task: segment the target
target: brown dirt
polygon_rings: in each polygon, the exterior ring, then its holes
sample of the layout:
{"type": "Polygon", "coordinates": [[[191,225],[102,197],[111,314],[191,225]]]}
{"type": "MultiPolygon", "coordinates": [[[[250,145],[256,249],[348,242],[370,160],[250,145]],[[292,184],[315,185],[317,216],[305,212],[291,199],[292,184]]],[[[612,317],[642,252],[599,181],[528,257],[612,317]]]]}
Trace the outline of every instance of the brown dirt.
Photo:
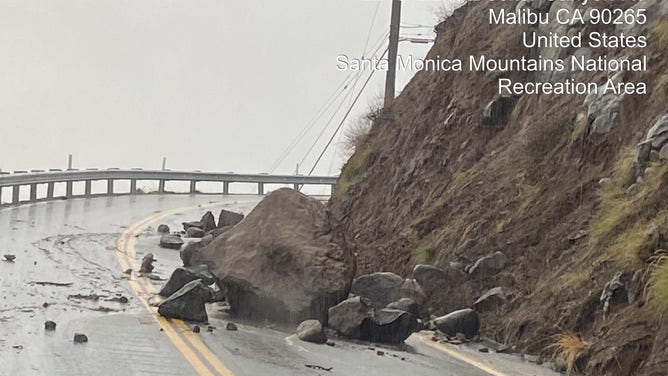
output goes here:
{"type": "MultiPolygon", "coordinates": [[[[647,258],[651,251],[644,243],[624,242],[638,230],[645,231],[655,218],[668,208],[668,176],[662,168],[656,184],[621,209],[606,209],[610,205],[597,181],[604,177],[613,177],[613,189],[623,192],[629,152],[668,105],[665,89],[654,89],[654,83],[667,72],[666,51],[650,38],[650,71],[631,74],[628,81],[648,81],[648,96],[625,96],[618,122],[609,134],[594,136],[586,133],[586,120],[579,120],[578,114],[586,114],[582,96],[522,96],[506,124],[500,127],[482,125],[482,109],[494,96],[497,81],[481,72],[420,72],[376,123],[344,168],[330,205],[358,254],[358,272],[391,271],[407,277],[416,263],[433,263],[443,268],[452,261],[468,262],[500,250],[512,261],[502,273],[482,281],[462,280],[459,286],[444,287],[441,296],[432,300],[435,315],[454,309],[446,297],[453,292],[470,291],[470,302],[488,288],[499,284],[511,295],[509,303],[496,312],[483,314],[483,333],[502,342],[517,345],[519,350],[551,356],[552,335],[571,330],[592,344],[583,356],[587,373],[605,375],[667,375],[668,364],[666,324],[642,297],[634,304],[613,307],[612,313],[605,319],[598,301],[604,285],[618,270],[638,271],[640,291],[646,282],[647,258]],[[478,242],[461,258],[453,253],[463,242],[474,237],[478,242]],[[622,217],[612,228],[600,229],[612,211],[622,217]],[[567,238],[582,229],[590,235],[572,242],[567,238]]],[[[470,54],[501,57],[532,54],[518,47],[521,28],[496,28],[487,24],[486,11],[490,3],[484,2],[467,4],[437,28],[439,35],[429,56],[468,58],[470,54]]],[[[531,73],[511,73],[510,78],[519,81],[530,81],[531,73]]],[[[514,8],[515,2],[494,2],[494,7],[514,8]]],[[[620,56],[634,51],[597,51],[620,56]]],[[[603,74],[591,74],[592,81],[605,78],[603,74]]],[[[668,230],[663,226],[659,230],[665,236],[668,230]]]]}

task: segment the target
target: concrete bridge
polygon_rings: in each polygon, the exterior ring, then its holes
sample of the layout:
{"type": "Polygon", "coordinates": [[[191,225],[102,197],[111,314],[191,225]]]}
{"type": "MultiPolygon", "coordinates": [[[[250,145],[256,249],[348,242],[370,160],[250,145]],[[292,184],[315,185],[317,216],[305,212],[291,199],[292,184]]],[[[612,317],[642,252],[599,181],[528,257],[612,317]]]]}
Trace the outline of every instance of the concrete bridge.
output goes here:
{"type": "Polygon", "coordinates": [[[75,169],[61,170],[56,169],[6,172],[0,172],[0,204],[2,203],[3,187],[11,191],[11,205],[58,199],[83,198],[102,196],[110,196],[142,193],[137,187],[137,181],[154,181],[158,183],[158,193],[166,193],[165,186],[166,182],[178,181],[191,183],[188,194],[198,193],[197,186],[198,182],[216,182],[221,183],[221,194],[230,194],[230,185],[234,183],[252,183],[257,184],[257,194],[262,196],[265,192],[265,184],[272,184],[288,185],[298,189],[305,185],[334,186],[338,177],[334,176],[273,175],[263,174],[249,174],[173,171],[167,170],[117,169],[112,168],[104,170],[94,169],[79,170],[75,169]],[[118,181],[127,181],[130,185],[129,192],[119,193],[115,191],[114,184],[118,181]],[[93,193],[92,186],[95,181],[106,181],[106,191],[102,193],[93,193]],[[84,182],[84,194],[75,195],[73,187],[76,182],[84,182]],[[65,183],[65,196],[56,196],[55,187],[57,183],[65,183]],[[29,199],[21,201],[20,196],[22,187],[27,187],[29,191],[29,199]],[[46,194],[39,198],[38,185],[46,185],[46,194]]]}

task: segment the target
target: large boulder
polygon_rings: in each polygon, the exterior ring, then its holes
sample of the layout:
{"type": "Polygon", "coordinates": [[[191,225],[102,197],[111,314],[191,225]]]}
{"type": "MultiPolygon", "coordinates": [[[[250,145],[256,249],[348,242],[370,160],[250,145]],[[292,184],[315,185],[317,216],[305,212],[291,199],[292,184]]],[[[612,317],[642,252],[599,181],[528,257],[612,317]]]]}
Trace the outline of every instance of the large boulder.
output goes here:
{"type": "Polygon", "coordinates": [[[401,343],[413,332],[417,330],[418,325],[416,316],[406,311],[394,309],[374,309],[364,298],[357,296],[346,300],[329,309],[329,326],[340,334],[349,338],[388,343],[401,343]]]}
{"type": "Polygon", "coordinates": [[[245,219],[200,250],[202,261],[209,262],[213,265],[212,270],[221,283],[233,313],[243,317],[296,324],[306,319],[316,319],[326,323],[328,309],[346,297],[355,271],[353,253],[336,244],[342,237],[332,229],[329,212],[321,202],[294,190],[285,188],[274,191],[264,198],[245,219]]]}
{"type": "Polygon", "coordinates": [[[184,242],[180,236],[179,235],[165,234],[161,236],[159,245],[163,248],[172,249],[180,249],[184,242]]]}
{"type": "Polygon", "coordinates": [[[480,325],[479,315],[473,309],[463,309],[452,312],[444,316],[434,319],[433,322],[437,329],[448,336],[453,337],[460,333],[464,334],[469,339],[474,337],[479,333],[480,325]]]}
{"type": "Polygon", "coordinates": [[[224,209],[220,213],[218,223],[218,227],[221,228],[229,226],[233,226],[240,222],[244,218],[244,214],[237,213],[224,209]]]}
{"type": "Polygon", "coordinates": [[[442,282],[446,278],[443,270],[431,265],[418,264],[414,267],[413,272],[413,276],[414,278],[422,288],[426,295],[429,296],[442,282]]]}
{"type": "Polygon", "coordinates": [[[448,266],[441,269],[431,265],[421,265],[419,264],[414,267],[413,276],[422,289],[427,298],[427,302],[423,307],[430,307],[431,314],[439,315],[470,306],[471,302],[475,297],[471,284],[465,282],[471,279],[469,275],[461,270],[448,266]]]}
{"type": "Polygon", "coordinates": [[[365,298],[373,307],[378,309],[386,307],[390,303],[395,301],[401,298],[400,291],[404,280],[399,276],[393,273],[387,272],[377,272],[371,274],[359,276],[353,281],[351,291],[352,294],[365,298]]]}
{"type": "Polygon", "coordinates": [[[361,338],[361,328],[364,322],[372,317],[372,308],[365,299],[358,296],[347,299],[329,309],[329,318],[328,325],[339,333],[347,337],[354,338],[361,338]]]}
{"type": "Polygon", "coordinates": [[[304,341],[316,343],[327,343],[327,337],[325,333],[321,323],[317,320],[305,320],[297,327],[296,332],[298,338],[304,341]]]}
{"type": "Polygon", "coordinates": [[[206,311],[205,303],[210,299],[211,293],[211,289],[205,285],[202,281],[198,279],[190,282],[161,303],[158,308],[158,313],[163,316],[169,318],[174,318],[188,321],[203,322],[208,322],[208,317],[206,311]]]}
{"type": "Polygon", "coordinates": [[[416,316],[406,311],[391,309],[382,309],[374,311],[371,319],[364,322],[361,329],[361,339],[375,342],[388,343],[402,343],[414,332],[418,329],[418,324],[416,316]]]}
{"type": "Polygon", "coordinates": [[[195,280],[200,279],[207,286],[215,283],[215,278],[209,271],[206,265],[197,265],[199,266],[181,267],[175,269],[166,284],[162,288],[158,294],[164,297],[168,297],[175,293],[188,283],[195,280]]]}
{"type": "Polygon", "coordinates": [[[414,279],[406,278],[400,287],[399,294],[400,298],[409,298],[416,302],[418,305],[422,306],[426,304],[426,296],[423,290],[417,281],[414,279]]]}

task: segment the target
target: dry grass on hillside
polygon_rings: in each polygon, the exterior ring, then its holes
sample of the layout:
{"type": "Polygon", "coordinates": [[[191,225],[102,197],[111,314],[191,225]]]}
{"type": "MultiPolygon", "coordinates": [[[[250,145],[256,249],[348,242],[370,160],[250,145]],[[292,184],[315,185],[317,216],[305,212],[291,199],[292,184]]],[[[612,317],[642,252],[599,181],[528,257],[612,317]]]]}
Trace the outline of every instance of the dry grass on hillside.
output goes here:
{"type": "Polygon", "coordinates": [[[555,350],[554,357],[557,358],[561,358],[566,362],[567,368],[567,375],[570,375],[573,371],[577,371],[575,364],[579,358],[590,345],[590,344],[574,333],[570,332],[564,332],[554,336],[554,343],[548,347],[555,350]]]}

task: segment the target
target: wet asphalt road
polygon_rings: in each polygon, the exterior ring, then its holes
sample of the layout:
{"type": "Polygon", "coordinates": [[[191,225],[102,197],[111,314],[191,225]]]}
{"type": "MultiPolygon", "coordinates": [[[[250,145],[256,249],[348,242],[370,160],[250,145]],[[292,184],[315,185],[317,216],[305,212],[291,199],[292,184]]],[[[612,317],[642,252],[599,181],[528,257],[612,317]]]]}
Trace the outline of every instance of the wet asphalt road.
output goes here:
{"type": "MultiPolygon", "coordinates": [[[[157,257],[155,274],[165,279],[180,263],[178,251],[159,249],[155,229],[159,223],[168,223],[173,230],[179,229],[181,221],[197,220],[205,210],[196,205],[210,205],[213,199],[220,201],[212,210],[216,216],[221,207],[246,213],[260,200],[257,196],[159,196],[151,195],[60,201],[0,209],[0,256],[7,253],[16,254],[16,262],[0,262],[0,375],[310,375],[443,375],[472,376],[495,375],[551,375],[555,373],[506,355],[480,353],[473,349],[458,349],[430,343],[428,334],[414,334],[401,349],[337,340],[333,347],[302,342],[289,332],[266,325],[241,323],[227,316],[220,304],[208,305],[211,333],[204,324],[199,334],[192,333],[193,323],[171,324],[178,338],[170,337],[171,329],[162,331],[155,316],[136,293],[137,277],[134,272],[129,283],[118,260],[117,243],[120,236],[132,225],[158,212],[183,207],[192,207],[183,213],[173,214],[156,223],[148,222],[138,228],[134,246],[134,267],[148,251],[157,257]],[[74,333],[85,333],[90,340],[85,344],[73,344],[74,333]],[[44,330],[45,320],[55,320],[58,329],[50,333],[44,330]],[[239,331],[227,331],[224,326],[231,321],[238,323],[239,331]],[[199,369],[193,366],[193,359],[206,367],[199,369]],[[328,370],[306,367],[318,366],[328,370]]],[[[144,279],[140,283],[158,290],[164,282],[144,279]]],[[[151,301],[150,294],[139,295],[151,301]]]]}

